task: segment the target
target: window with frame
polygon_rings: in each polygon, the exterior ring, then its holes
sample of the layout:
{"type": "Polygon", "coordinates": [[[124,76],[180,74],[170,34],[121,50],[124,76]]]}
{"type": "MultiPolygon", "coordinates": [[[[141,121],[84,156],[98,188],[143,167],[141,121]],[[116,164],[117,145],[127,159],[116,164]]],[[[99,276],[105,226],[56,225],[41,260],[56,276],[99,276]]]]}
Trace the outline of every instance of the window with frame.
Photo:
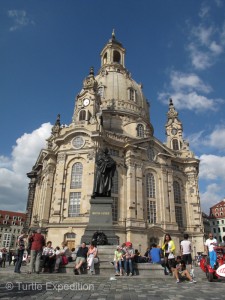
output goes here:
{"type": "Polygon", "coordinates": [[[11,238],[12,234],[11,236],[11,233],[4,233],[3,240],[3,247],[7,247],[6,248],[10,246],[11,238]]]}
{"type": "Polygon", "coordinates": [[[182,207],[178,206],[175,206],[175,213],[176,221],[179,227],[183,227],[183,220],[182,207]]]}
{"type": "Polygon", "coordinates": [[[175,181],[173,182],[174,196],[174,202],[180,204],[181,204],[181,191],[179,182],[175,181]]]}
{"type": "Polygon", "coordinates": [[[179,150],[179,146],[178,141],[177,139],[173,139],[172,142],[173,146],[173,150],[179,150]]]}
{"type": "Polygon", "coordinates": [[[129,91],[129,100],[134,101],[135,103],[136,99],[136,92],[133,88],[129,88],[128,93],[129,91]]]}
{"type": "Polygon", "coordinates": [[[117,222],[118,220],[118,197],[112,197],[113,202],[112,205],[112,218],[114,222],[117,222]]]}
{"type": "Polygon", "coordinates": [[[118,172],[116,169],[115,171],[112,182],[113,183],[111,191],[112,194],[118,194],[118,172]]]}
{"type": "Polygon", "coordinates": [[[151,200],[147,200],[147,219],[149,223],[154,224],[156,223],[156,202],[151,200]]]}
{"type": "Polygon", "coordinates": [[[79,114],[79,121],[85,121],[86,117],[86,111],[85,110],[81,110],[79,114]]]}
{"type": "Polygon", "coordinates": [[[111,191],[113,201],[112,206],[112,218],[114,222],[118,221],[118,198],[119,200],[118,193],[118,172],[116,169],[113,177],[113,185],[111,191]]]}
{"type": "Polygon", "coordinates": [[[71,177],[71,184],[70,188],[73,189],[82,188],[82,180],[83,170],[83,166],[82,164],[78,162],[79,163],[75,163],[72,168],[71,177]]]}
{"type": "Polygon", "coordinates": [[[152,173],[148,173],[146,176],[146,190],[147,198],[155,198],[155,182],[154,175],[152,173]]]}
{"type": "Polygon", "coordinates": [[[103,64],[106,64],[107,62],[107,51],[104,55],[103,60],[103,64]]]}
{"type": "Polygon", "coordinates": [[[142,137],[144,137],[144,126],[142,124],[138,124],[137,127],[137,136],[142,137]]]}
{"type": "Polygon", "coordinates": [[[113,52],[113,62],[121,63],[121,56],[119,52],[115,50],[113,52]]]}
{"type": "Polygon", "coordinates": [[[70,193],[69,206],[68,213],[68,217],[74,217],[79,216],[80,212],[80,208],[81,194],[80,192],[72,192],[70,193]]]}

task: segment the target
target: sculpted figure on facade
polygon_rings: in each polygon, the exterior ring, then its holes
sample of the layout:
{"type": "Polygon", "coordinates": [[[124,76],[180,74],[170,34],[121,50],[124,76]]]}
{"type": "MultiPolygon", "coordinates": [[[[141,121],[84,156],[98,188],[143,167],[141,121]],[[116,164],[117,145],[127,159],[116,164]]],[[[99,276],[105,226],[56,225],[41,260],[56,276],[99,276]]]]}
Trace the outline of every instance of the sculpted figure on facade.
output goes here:
{"type": "Polygon", "coordinates": [[[105,149],[100,149],[97,154],[95,166],[96,167],[95,171],[95,175],[93,193],[92,197],[111,197],[112,181],[116,168],[116,164],[114,160],[110,157],[109,153],[108,148],[103,148],[105,149]]]}

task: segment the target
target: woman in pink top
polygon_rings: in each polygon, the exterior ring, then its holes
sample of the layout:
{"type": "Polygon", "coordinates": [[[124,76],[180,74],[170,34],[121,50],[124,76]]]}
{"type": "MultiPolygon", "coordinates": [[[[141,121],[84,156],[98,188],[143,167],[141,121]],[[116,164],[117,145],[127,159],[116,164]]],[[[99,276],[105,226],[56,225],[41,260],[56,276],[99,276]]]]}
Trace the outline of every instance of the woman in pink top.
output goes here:
{"type": "Polygon", "coordinates": [[[87,269],[90,270],[91,275],[93,275],[94,271],[94,264],[98,262],[98,260],[97,256],[98,252],[97,248],[94,243],[91,243],[89,249],[88,248],[87,258],[88,256],[87,261],[88,265],[87,269]]]}

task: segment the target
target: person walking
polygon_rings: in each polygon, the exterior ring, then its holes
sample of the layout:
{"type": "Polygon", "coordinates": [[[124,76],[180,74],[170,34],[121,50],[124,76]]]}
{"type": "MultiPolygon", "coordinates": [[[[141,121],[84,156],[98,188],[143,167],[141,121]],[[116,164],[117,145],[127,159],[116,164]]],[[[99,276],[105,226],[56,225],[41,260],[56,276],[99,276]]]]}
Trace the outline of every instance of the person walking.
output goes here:
{"type": "Polygon", "coordinates": [[[42,252],[42,250],[45,244],[45,240],[43,235],[41,233],[41,229],[37,229],[36,233],[35,233],[29,238],[29,242],[31,242],[31,254],[30,269],[28,273],[29,274],[31,274],[34,270],[38,275],[40,271],[40,263],[42,252]]]}
{"type": "Polygon", "coordinates": [[[25,244],[24,240],[25,236],[25,232],[22,231],[20,236],[18,237],[17,244],[17,260],[16,260],[14,272],[17,273],[21,273],[20,269],[22,264],[23,256],[25,248],[25,244]]]}
{"type": "Polygon", "coordinates": [[[192,252],[191,241],[187,239],[189,239],[189,235],[188,234],[184,234],[184,240],[182,240],[180,244],[181,254],[182,259],[185,263],[188,271],[191,275],[192,276],[194,271],[192,267],[192,259],[191,250],[192,252]]]}

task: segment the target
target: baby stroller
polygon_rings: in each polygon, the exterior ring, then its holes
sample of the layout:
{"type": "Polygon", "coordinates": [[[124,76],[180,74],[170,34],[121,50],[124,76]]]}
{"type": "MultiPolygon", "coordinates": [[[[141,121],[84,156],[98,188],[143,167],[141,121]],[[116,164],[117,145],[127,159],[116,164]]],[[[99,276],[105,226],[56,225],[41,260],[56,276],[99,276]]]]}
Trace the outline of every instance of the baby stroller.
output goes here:
{"type": "Polygon", "coordinates": [[[214,247],[214,251],[216,252],[217,258],[215,266],[214,264],[214,269],[210,264],[210,260],[208,256],[206,255],[202,255],[202,259],[200,261],[200,266],[202,270],[202,271],[206,273],[206,276],[209,282],[211,282],[214,280],[212,279],[217,279],[221,277],[217,274],[216,270],[225,263],[225,247],[214,247]]]}

